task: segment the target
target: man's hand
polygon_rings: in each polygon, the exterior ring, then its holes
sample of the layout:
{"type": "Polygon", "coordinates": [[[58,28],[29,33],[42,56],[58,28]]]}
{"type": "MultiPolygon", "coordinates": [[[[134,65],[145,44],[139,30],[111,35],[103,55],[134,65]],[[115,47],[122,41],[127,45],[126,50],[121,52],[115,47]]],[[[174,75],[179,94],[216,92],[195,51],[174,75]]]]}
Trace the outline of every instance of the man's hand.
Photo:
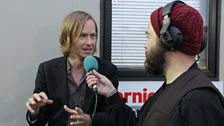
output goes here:
{"type": "Polygon", "coordinates": [[[74,109],[68,108],[65,104],[64,106],[64,110],[70,114],[70,120],[73,120],[70,122],[70,126],[90,126],[91,122],[91,118],[90,115],[84,113],[81,109],[77,107],[74,109]]]}
{"type": "Polygon", "coordinates": [[[93,88],[91,87],[95,84],[97,84],[97,89],[98,93],[105,96],[106,97],[110,96],[115,90],[116,92],[116,90],[111,81],[105,76],[101,74],[94,70],[93,70],[92,74],[88,73],[86,74],[87,78],[86,79],[88,86],[88,87],[93,88]]]}
{"type": "Polygon", "coordinates": [[[38,114],[39,110],[39,108],[48,104],[52,104],[53,102],[52,100],[48,99],[47,95],[43,92],[39,92],[41,93],[34,93],[32,97],[28,99],[27,103],[26,101],[26,106],[29,112],[33,115],[34,115],[38,114]]]}

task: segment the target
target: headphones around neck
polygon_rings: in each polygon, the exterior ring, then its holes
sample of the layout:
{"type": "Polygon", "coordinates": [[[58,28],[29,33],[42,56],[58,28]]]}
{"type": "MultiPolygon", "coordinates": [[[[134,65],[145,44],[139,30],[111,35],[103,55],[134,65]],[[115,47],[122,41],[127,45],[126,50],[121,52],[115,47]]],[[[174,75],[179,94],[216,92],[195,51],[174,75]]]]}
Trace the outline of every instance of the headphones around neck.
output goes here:
{"type": "MultiPolygon", "coordinates": [[[[186,4],[184,2],[177,0],[172,2],[171,2],[165,5],[163,8],[162,17],[163,15],[163,25],[160,31],[160,40],[163,46],[170,51],[174,51],[180,49],[181,45],[182,47],[184,37],[181,31],[178,27],[174,26],[170,26],[171,22],[170,15],[171,15],[171,11],[174,5],[178,3],[186,4]]],[[[202,52],[206,46],[206,41],[203,39],[200,50],[200,52],[202,52]]]]}

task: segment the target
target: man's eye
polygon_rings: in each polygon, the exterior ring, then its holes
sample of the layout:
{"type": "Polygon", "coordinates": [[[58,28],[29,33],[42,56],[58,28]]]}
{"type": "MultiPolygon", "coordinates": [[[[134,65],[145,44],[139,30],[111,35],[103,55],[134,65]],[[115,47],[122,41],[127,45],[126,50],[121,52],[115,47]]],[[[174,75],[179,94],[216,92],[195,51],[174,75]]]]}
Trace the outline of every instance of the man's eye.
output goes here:
{"type": "Polygon", "coordinates": [[[149,38],[149,36],[150,35],[146,34],[146,38],[149,38]]]}
{"type": "Polygon", "coordinates": [[[96,38],[96,36],[97,35],[93,34],[89,37],[94,38],[96,38]]]}
{"type": "Polygon", "coordinates": [[[80,37],[83,38],[87,36],[85,34],[81,34],[80,37]]]}

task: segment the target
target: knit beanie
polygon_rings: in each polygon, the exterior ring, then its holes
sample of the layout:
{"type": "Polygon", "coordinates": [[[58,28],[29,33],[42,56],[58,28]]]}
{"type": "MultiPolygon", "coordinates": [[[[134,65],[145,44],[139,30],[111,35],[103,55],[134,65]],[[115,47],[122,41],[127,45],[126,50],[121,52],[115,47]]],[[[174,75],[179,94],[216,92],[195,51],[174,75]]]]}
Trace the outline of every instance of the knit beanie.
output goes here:
{"type": "MultiPolygon", "coordinates": [[[[198,11],[192,7],[186,4],[181,3],[177,3],[172,7],[170,16],[171,22],[170,26],[174,26],[178,28],[182,32],[183,36],[183,43],[179,50],[187,54],[195,55],[200,53],[200,49],[203,38],[203,21],[202,17],[198,11]]],[[[162,11],[163,7],[161,7],[152,12],[150,19],[151,17],[151,23],[154,30],[156,34],[160,37],[160,31],[162,27],[162,20],[163,22],[162,11]]]]}

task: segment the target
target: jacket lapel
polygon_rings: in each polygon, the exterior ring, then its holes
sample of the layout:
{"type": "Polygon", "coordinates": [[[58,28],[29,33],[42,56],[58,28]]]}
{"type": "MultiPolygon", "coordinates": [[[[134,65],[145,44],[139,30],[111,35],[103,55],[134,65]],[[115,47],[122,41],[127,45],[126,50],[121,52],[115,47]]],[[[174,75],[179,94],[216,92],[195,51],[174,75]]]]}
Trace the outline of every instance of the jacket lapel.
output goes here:
{"type": "Polygon", "coordinates": [[[60,59],[56,65],[54,70],[56,81],[56,85],[54,85],[58,87],[56,93],[58,93],[58,96],[62,97],[60,98],[63,105],[67,105],[68,103],[67,85],[67,68],[66,70],[67,66],[67,61],[66,57],[64,57],[60,59]]]}

